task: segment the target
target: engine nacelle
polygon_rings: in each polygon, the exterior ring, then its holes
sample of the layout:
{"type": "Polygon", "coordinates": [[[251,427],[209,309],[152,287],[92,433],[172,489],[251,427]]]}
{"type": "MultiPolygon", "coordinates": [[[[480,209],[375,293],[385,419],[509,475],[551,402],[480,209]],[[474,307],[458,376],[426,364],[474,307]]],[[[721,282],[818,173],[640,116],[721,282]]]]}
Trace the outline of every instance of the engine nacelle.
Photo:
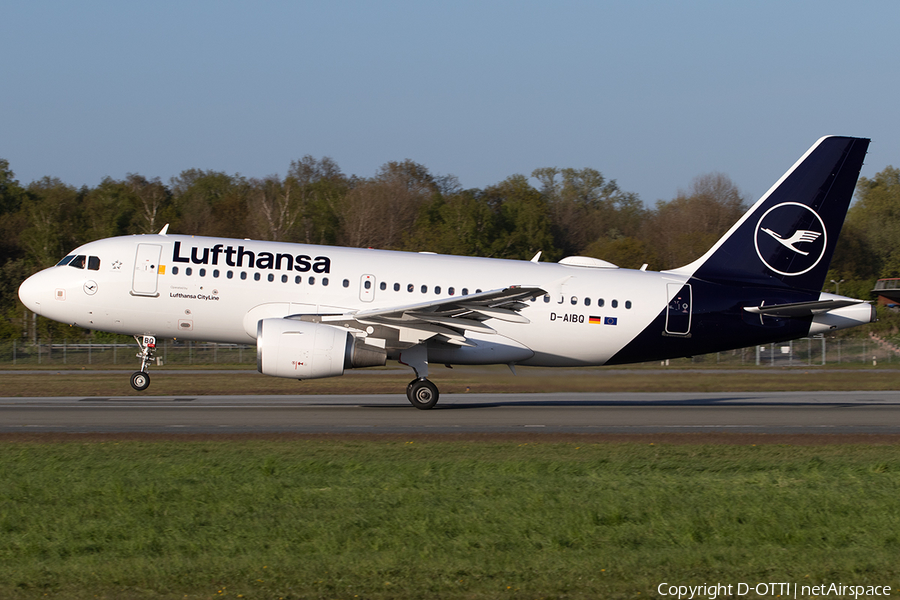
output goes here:
{"type": "Polygon", "coordinates": [[[298,379],[310,379],[343,375],[344,369],[384,365],[386,361],[386,350],[366,345],[342,328],[322,324],[282,318],[269,318],[259,320],[257,327],[257,364],[259,372],[266,375],[298,379]]]}

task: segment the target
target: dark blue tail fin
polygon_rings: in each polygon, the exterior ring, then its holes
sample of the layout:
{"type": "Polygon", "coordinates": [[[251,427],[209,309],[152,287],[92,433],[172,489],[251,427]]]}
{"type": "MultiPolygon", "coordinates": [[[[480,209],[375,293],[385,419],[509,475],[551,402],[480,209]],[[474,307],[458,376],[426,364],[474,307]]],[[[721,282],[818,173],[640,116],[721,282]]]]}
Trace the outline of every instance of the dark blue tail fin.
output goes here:
{"type": "Polygon", "coordinates": [[[862,138],[838,137],[823,137],[702,257],[679,271],[688,271],[696,278],[713,282],[797,288],[816,292],[821,290],[870,140],[862,138]]]}

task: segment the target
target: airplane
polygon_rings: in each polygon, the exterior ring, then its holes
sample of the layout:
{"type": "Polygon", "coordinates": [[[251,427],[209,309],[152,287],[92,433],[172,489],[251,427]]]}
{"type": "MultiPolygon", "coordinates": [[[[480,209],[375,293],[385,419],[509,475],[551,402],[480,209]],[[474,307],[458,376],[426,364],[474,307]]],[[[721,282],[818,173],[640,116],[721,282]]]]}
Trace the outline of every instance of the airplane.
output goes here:
{"type": "Polygon", "coordinates": [[[874,322],[875,310],[868,302],[821,291],[870,139],[828,136],[817,141],[702,257],[683,267],[660,272],[626,269],[596,258],[567,257],[557,263],[510,260],[168,234],[168,224],[157,234],[104,238],[76,248],[60,262],[29,277],[18,289],[22,303],[36,313],[70,325],[134,336],[140,348],[140,369],[131,376],[131,385],[140,392],[150,385],[149,369],[159,337],[227,343],[257,343],[257,370],[266,375],[302,380],[343,375],[345,369],[378,366],[395,359],[416,373],[406,390],[409,402],[418,409],[432,409],[439,399],[439,390],[428,378],[430,364],[459,365],[507,364],[514,373],[516,366],[569,367],[610,365],[671,359],[793,339],[874,322]]]}

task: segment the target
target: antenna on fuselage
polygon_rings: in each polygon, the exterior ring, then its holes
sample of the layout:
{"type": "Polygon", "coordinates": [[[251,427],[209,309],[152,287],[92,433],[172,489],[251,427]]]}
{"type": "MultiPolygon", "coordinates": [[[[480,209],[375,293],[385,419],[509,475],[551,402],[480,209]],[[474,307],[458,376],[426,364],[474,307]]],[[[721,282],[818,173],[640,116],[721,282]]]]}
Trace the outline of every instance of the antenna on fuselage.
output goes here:
{"type": "Polygon", "coordinates": [[[167,223],[160,231],[158,235],[163,235],[164,237],[167,233],[167,229],[168,231],[169,224],[167,223]]]}

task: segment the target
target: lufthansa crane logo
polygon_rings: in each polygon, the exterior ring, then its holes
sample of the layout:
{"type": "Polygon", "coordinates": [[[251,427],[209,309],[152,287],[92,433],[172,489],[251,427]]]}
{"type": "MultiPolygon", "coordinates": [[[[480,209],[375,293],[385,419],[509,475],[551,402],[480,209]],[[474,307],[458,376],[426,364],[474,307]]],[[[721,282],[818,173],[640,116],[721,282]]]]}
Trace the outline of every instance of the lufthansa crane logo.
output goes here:
{"type": "Polygon", "coordinates": [[[795,202],[785,202],[768,209],[762,216],[757,224],[754,242],[756,251],[761,261],[775,273],[786,276],[797,276],[808,272],[817,266],[824,255],[827,244],[827,232],[821,218],[811,207],[795,202]]]}

